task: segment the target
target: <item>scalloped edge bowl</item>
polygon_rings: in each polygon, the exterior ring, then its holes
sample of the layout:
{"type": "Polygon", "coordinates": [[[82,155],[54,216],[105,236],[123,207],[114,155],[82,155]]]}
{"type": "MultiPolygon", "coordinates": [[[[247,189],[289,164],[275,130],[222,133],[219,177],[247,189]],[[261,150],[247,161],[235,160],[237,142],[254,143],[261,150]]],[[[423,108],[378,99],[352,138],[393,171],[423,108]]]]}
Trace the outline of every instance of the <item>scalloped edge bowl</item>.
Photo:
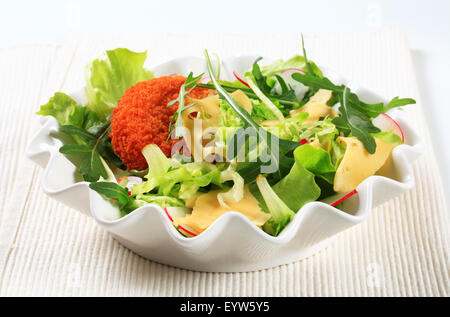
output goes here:
{"type": "MultiPolygon", "coordinates": [[[[196,271],[219,272],[241,272],[259,270],[285,264],[308,257],[324,248],[341,232],[365,220],[369,215],[372,208],[409,190],[414,186],[414,180],[411,163],[420,156],[423,146],[414,131],[399,111],[390,111],[389,115],[400,124],[405,135],[405,144],[399,146],[394,149],[389,163],[381,175],[374,175],[363,181],[357,188],[358,193],[344,202],[344,211],[330,206],[330,202],[336,201],[339,197],[331,197],[324,201],[310,202],[302,207],[288,226],[276,237],[270,236],[250,222],[246,217],[237,212],[226,213],[214,222],[207,230],[195,237],[187,238],[180,234],[170,221],[163,209],[155,205],[146,205],[121,218],[115,208],[94,191],[90,190],[87,182],[77,180],[74,165],[63,155],[58,150],[62,143],[55,135],[59,125],[53,117],[46,117],[41,119],[42,126],[32,138],[26,150],[26,155],[45,169],[42,180],[42,189],[49,196],[94,218],[96,222],[127,248],[148,259],[161,263],[177,267],[196,271]]],[[[176,73],[186,75],[191,71],[197,73],[206,72],[204,59],[196,57],[182,57],[151,68],[157,76],[176,73]]],[[[234,80],[233,71],[240,74],[252,66],[255,56],[238,56],[221,60],[221,78],[234,80]]],[[[369,102],[382,101],[386,103],[386,99],[354,84],[330,70],[322,68],[326,76],[336,83],[347,85],[365,101],[369,102]]],[[[79,102],[85,102],[84,88],[70,95],[79,102]]]]}

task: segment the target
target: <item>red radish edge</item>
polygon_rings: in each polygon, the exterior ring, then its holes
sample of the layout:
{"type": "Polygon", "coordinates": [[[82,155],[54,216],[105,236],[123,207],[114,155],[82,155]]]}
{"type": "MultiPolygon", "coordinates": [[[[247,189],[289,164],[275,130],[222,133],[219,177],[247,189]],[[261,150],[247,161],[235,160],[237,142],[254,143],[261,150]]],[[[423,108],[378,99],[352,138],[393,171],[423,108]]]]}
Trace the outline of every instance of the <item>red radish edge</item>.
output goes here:
{"type": "Polygon", "coordinates": [[[176,226],[180,229],[193,236],[197,236],[198,235],[184,228],[180,225],[176,226]]]}
{"type": "Polygon", "coordinates": [[[305,74],[305,72],[303,70],[295,68],[288,68],[284,70],[280,73],[282,74],[288,71],[295,71],[300,73],[305,74]]]}
{"type": "Polygon", "coordinates": [[[234,72],[236,71],[233,71],[233,75],[235,76],[237,80],[249,88],[251,87],[234,72]]]}
{"type": "Polygon", "coordinates": [[[166,214],[171,222],[174,222],[173,218],[171,217],[167,210],[167,207],[165,207],[164,210],[166,214]]]}
{"type": "Polygon", "coordinates": [[[389,119],[393,121],[392,122],[396,125],[399,130],[401,134],[401,139],[404,144],[404,135],[403,131],[398,123],[391,117],[385,113],[382,113],[382,115],[383,115],[389,119]]]}
{"type": "MultiPolygon", "coordinates": [[[[197,236],[198,235],[186,229],[180,225],[177,225],[178,228],[193,236],[197,236]]],[[[168,212],[167,207],[165,207],[164,210],[169,219],[173,224],[174,222],[174,220],[173,219],[168,212]]]]}
{"type": "Polygon", "coordinates": [[[308,143],[309,142],[305,139],[303,139],[298,142],[301,143],[303,145],[308,143]]]}
{"type": "Polygon", "coordinates": [[[357,194],[357,190],[355,188],[354,190],[350,192],[341,198],[337,201],[330,205],[333,207],[335,207],[352,196],[356,194],[357,194]]]}

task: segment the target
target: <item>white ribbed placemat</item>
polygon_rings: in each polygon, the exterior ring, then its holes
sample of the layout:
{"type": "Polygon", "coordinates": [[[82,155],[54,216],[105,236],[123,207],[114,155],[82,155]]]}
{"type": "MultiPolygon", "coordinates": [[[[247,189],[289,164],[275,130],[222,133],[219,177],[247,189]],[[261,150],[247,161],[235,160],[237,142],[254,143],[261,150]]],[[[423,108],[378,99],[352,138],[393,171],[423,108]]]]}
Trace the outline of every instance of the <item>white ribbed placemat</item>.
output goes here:
{"type": "Polygon", "coordinates": [[[24,157],[25,146],[30,137],[39,127],[34,111],[56,91],[69,92],[83,85],[84,64],[104,50],[121,46],[136,50],[148,49],[150,66],[183,55],[201,56],[204,47],[223,56],[250,54],[271,57],[287,57],[301,51],[299,34],[277,34],[262,36],[249,36],[214,34],[190,35],[152,34],[138,38],[119,38],[107,35],[76,36],[61,47],[50,45],[20,46],[0,49],[0,157],[3,185],[0,196],[0,296],[80,296],[105,295],[128,296],[430,296],[449,296],[449,224],[441,182],[421,112],[424,107],[420,102],[405,34],[397,27],[370,32],[335,35],[305,36],[309,58],[387,97],[412,97],[419,101],[408,113],[426,142],[426,154],[414,164],[416,186],[413,190],[378,207],[365,222],[341,234],[328,248],[305,260],[274,268],[250,273],[198,273],[170,267],[145,260],[120,245],[91,219],[45,196],[40,187],[43,170],[24,157]]]}

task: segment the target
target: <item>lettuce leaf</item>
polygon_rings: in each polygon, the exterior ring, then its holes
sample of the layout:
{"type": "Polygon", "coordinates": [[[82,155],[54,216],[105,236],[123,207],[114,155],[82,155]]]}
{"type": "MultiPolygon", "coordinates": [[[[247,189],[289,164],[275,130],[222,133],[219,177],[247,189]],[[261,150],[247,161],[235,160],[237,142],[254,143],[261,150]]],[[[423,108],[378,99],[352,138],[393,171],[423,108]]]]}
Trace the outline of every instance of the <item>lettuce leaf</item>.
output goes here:
{"type": "Polygon", "coordinates": [[[290,68],[294,68],[299,69],[303,71],[308,71],[308,67],[306,62],[308,61],[312,68],[313,73],[319,77],[323,77],[323,74],[319,67],[314,63],[308,60],[304,56],[296,55],[291,58],[285,61],[281,59],[277,60],[271,64],[261,67],[261,71],[263,75],[269,77],[279,73],[286,69],[290,68]]]}
{"type": "Polygon", "coordinates": [[[321,188],[315,183],[314,175],[305,168],[296,160],[289,173],[280,181],[271,188],[266,179],[266,178],[259,175],[256,181],[256,186],[251,186],[252,193],[259,202],[261,207],[264,211],[269,212],[272,216],[263,226],[263,230],[268,233],[275,236],[291,221],[297,211],[304,205],[309,202],[317,200],[321,193],[321,188]]]}
{"type": "Polygon", "coordinates": [[[210,183],[220,185],[220,177],[221,173],[219,169],[213,169],[215,170],[208,171],[204,170],[200,171],[201,175],[194,177],[190,177],[182,182],[177,196],[181,199],[187,199],[191,198],[195,194],[196,194],[201,187],[207,187],[210,183]]]}
{"type": "Polygon", "coordinates": [[[52,98],[45,104],[40,106],[40,110],[35,114],[46,116],[54,116],[60,125],[72,125],[80,128],[83,127],[86,109],[85,105],[78,105],[76,101],[66,94],[61,92],[56,92],[52,98]]]}
{"type": "Polygon", "coordinates": [[[277,235],[289,222],[293,216],[292,214],[297,212],[302,206],[309,202],[317,200],[321,194],[321,188],[316,184],[314,174],[307,170],[300,162],[300,155],[295,156],[295,152],[304,146],[300,146],[294,152],[295,162],[287,175],[277,183],[272,186],[270,190],[261,181],[261,176],[257,177],[257,187],[253,184],[249,187],[252,193],[258,201],[263,210],[272,214],[273,216],[270,220],[263,225],[263,230],[272,235],[277,235]],[[275,211],[275,207],[279,209],[275,211]]]}
{"type": "Polygon", "coordinates": [[[265,128],[271,133],[275,135],[281,139],[288,140],[295,142],[297,142],[304,138],[300,136],[304,130],[302,127],[303,122],[307,119],[309,113],[302,112],[292,117],[286,118],[274,126],[269,127],[265,128]]]}
{"type": "MultiPolygon", "coordinates": [[[[244,123],[238,115],[230,106],[224,99],[220,99],[220,108],[221,112],[219,118],[219,123],[220,127],[240,127],[244,126],[244,123]]],[[[270,108],[265,104],[261,101],[256,99],[250,99],[252,106],[252,110],[251,115],[252,119],[258,122],[269,120],[276,120],[277,118],[270,108]]]]}
{"type": "MultiPolygon", "coordinates": [[[[288,174],[283,179],[273,186],[273,189],[277,194],[286,204],[289,208],[296,212],[305,204],[309,202],[314,201],[320,196],[320,188],[315,182],[313,173],[307,170],[300,162],[298,157],[295,157],[295,163],[288,174]]],[[[302,146],[298,148],[304,147],[302,146]]]]}
{"type": "Polygon", "coordinates": [[[393,143],[397,145],[399,145],[403,143],[400,136],[399,136],[391,131],[387,131],[385,132],[373,133],[372,136],[382,140],[386,142],[393,143]]]}
{"type": "Polygon", "coordinates": [[[269,120],[276,120],[277,118],[276,116],[270,108],[265,104],[259,100],[253,99],[251,99],[252,105],[252,111],[251,115],[253,119],[257,122],[259,122],[269,120]]]}
{"type": "Polygon", "coordinates": [[[263,225],[263,230],[268,233],[276,237],[282,229],[292,220],[295,215],[295,212],[289,208],[283,200],[276,194],[267,181],[267,179],[261,175],[259,175],[256,180],[256,184],[260,194],[260,201],[265,201],[266,210],[271,214],[271,218],[263,225]]]}
{"type": "Polygon", "coordinates": [[[337,140],[332,140],[331,143],[331,149],[330,154],[331,160],[334,165],[336,168],[336,170],[338,166],[345,153],[346,148],[345,147],[342,143],[335,141],[337,140]]]}
{"type": "Polygon", "coordinates": [[[223,167],[217,163],[217,165],[204,162],[183,163],[168,159],[156,144],[150,144],[145,147],[142,152],[149,166],[149,173],[145,176],[146,181],[132,187],[132,195],[136,197],[140,195],[155,194],[174,197],[180,199],[188,199],[198,191],[201,187],[205,187],[214,184],[221,188],[221,171],[223,167]]]}
{"type": "Polygon", "coordinates": [[[55,117],[60,126],[58,130],[70,138],[64,138],[64,145],[58,150],[64,154],[77,166],[80,173],[86,181],[96,181],[101,177],[106,178],[107,174],[104,164],[103,159],[121,169],[125,167],[121,161],[114,152],[109,135],[110,127],[109,117],[105,122],[99,120],[95,112],[88,110],[85,105],[80,105],[69,96],[58,91],[46,104],[42,105],[37,113],[39,115],[49,115],[55,117]],[[72,160],[72,156],[77,156],[82,160],[72,160]],[[76,144],[71,144],[73,140],[76,144]]]}
{"type": "Polygon", "coordinates": [[[141,194],[143,195],[138,195],[135,197],[136,201],[140,202],[138,201],[144,202],[144,204],[154,204],[158,205],[163,208],[168,207],[183,207],[185,203],[181,200],[174,197],[168,196],[164,196],[153,194],[141,194]]]}
{"type": "Polygon", "coordinates": [[[336,168],[334,164],[332,163],[330,154],[322,148],[316,147],[309,144],[304,145],[299,147],[294,151],[294,156],[297,162],[298,162],[306,169],[312,173],[316,176],[322,177],[330,183],[333,183],[334,175],[336,168]]]}
{"type": "Polygon", "coordinates": [[[86,68],[85,78],[86,80],[86,93],[88,100],[88,108],[96,112],[97,116],[104,121],[107,117],[117,105],[117,101],[121,98],[126,90],[139,82],[153,78],[154,74],[143,67],[145,61],[147,56],[147,52],[137,53],[124,48],[119,48],[106,51],[106,58],[98,58],[91,62],[86,68]]]}

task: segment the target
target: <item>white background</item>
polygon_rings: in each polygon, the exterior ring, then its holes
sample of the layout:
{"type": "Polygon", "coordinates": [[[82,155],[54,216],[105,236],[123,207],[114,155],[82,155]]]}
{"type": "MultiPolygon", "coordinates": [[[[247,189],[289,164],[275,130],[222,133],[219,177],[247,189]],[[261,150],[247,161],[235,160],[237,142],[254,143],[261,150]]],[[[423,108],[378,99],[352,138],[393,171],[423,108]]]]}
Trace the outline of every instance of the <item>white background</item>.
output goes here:
{"type": "Polygon", "coordinates": [[[135,0],[111,1],[78,0],[64,1],[48,0],[34,1],[0,1],[0,47],[19,44],[38,43],[52,43],[61,44],[73,32],[110,32],[122,34],[137,34],[152,31],[159,31],[179,33],[216,32],[224,32],[248,34],[262,34],[270,32],[299,32],[314,34],[367,30],[385,26],[402,26],[407,32],[418,83],[426,117],[433,140],[433,145],[441,170],[448,201],[450,196],[450,4],[450,0],[389,0],[351,0],[335,1],[327,0],[292,1],[284,0],[223,0],[217,1],[195,0],[173,1],[166,0],[150,1],[135,0]]]}

